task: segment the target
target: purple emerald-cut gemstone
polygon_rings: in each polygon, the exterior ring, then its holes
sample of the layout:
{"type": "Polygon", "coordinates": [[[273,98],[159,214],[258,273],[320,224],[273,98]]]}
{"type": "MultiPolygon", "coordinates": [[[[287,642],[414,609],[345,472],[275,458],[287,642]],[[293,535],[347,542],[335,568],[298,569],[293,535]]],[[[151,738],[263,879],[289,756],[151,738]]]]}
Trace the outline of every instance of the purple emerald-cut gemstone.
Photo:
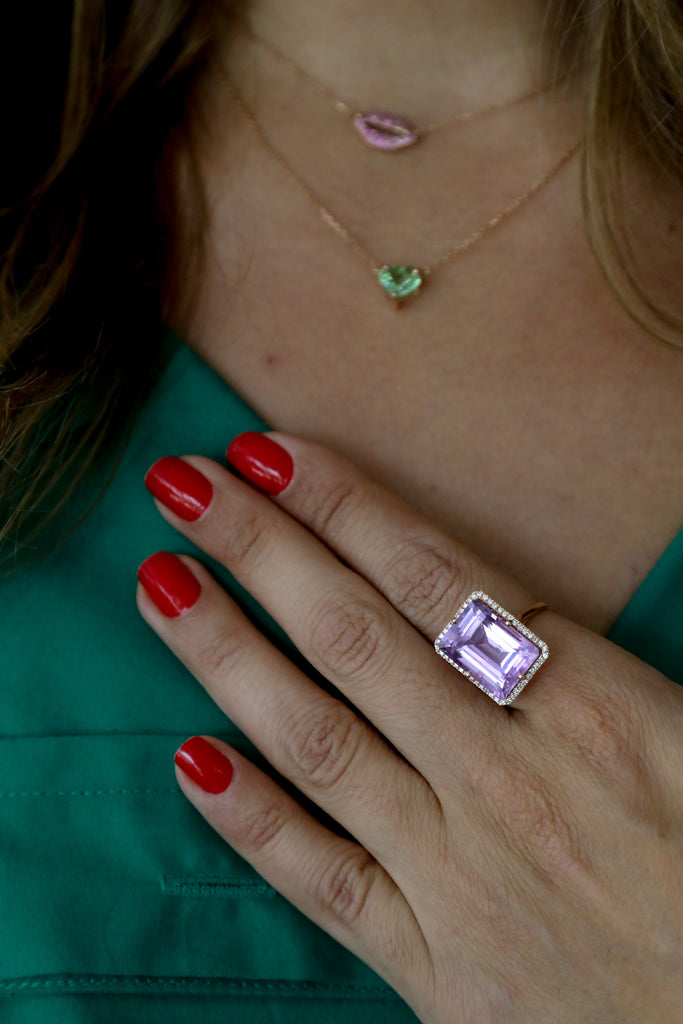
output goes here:
{"type": "Polygon", "coordinates": [[[504,702],[542,654],[541,648],[511,624],[502,613],[497,611],[484,601],[473,596],[465,604],[457,616],[438,637],[435,643],[436,649],[457,667],[467,673],[498,703],[504,702]]]}

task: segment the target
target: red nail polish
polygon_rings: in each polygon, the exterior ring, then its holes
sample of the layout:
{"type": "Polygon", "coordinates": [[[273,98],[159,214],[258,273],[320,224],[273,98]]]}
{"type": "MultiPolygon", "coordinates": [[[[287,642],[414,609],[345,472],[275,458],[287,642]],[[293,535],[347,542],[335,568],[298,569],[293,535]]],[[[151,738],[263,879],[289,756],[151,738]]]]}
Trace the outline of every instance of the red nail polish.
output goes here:
{"type": "Polygon", "coordinates": [[[160,459],[149,469],[145,477],[145,486],[162,503],[184,520],[189,521],[196,521],[207,508],[213,496],[213,489],[209,480],[195,468],[188,463],[176,457],[169,456],[160,459]]]}
{"type": "Polygon", "coordinates": [[[233,774],[233,766],[229,759],[213,745],[201,737],[195,736],[184,742],[174,755],[175,762],[189,778],[201,787],[204,791],[214,794],[224,792],[230,784],[233,774]]]}
{"type": "Polygon", "coordinates": [[[289,453],[269,437],[260,433],[248,431],[239,435],[231,442],[226,454],[228,462],[243,476],[262,490],[270,494],[278,494],[286,488],[293,476],[293,462],[289,453]]]}
{"type": "Polygon", "coordinates": [[[172,618],[177,617],[191,608],[201,594],[201,586],[196,578],[185,564],[176,556],[167,552],[158,552],[144,561],[138,569],[138,579],[154,602],[164,615],[172,618]]]}

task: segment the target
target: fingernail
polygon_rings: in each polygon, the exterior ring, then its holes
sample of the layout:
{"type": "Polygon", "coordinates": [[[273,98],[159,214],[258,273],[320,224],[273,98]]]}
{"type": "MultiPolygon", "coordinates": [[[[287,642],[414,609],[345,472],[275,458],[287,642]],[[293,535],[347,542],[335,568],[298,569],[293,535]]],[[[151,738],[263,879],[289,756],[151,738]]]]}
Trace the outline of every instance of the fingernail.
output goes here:
{"type": "Polygon", "coordinates": [[[286,488],[293,476],[293,462],[289,453],[269,437],[263,434],[249,431],[238,435],[231,443],[226,454],[227,460],[240,474],[265,492],[271,494],[278,494],[286,488]]]}
{"type": "Polygon", "coordinates": [[[185,564],[176,556],[167,552],[158,552],[145,560],[138,569],[138,579],[156,605],[165,616],[172,618],[180,616],[194,605],[201,592],[201,586],[196,578],[185,564]]]}
{"type": "Polygon", "coordinates": [[[204,791],[214,794],[224,792],[230,784],[233,774],[233,766],[229,759],[213,745],[201,737],[195,736],[184,742],[174,755],[175,762],[189,778],[201,787],[204,791]]]}
{"type": "Polygon", "coordinates": [[[145,477],[145,486],[163,504],[185,521],[195,521],[201,516],[210,503],[213,496],[213,489],[209,480],[193,466],[178,458],[170,456],[159,459],[149,470],[145,477]]]}

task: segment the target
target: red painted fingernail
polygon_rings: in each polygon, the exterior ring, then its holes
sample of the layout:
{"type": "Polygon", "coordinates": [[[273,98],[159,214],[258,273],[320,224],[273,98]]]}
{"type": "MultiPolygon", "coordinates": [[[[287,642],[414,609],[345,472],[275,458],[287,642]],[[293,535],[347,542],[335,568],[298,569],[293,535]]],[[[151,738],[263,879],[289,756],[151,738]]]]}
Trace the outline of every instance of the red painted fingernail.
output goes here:
{"type": "Polygon", "coordinates": [[[149,469],[145,477],[145,486],[162,503],[184,520],[195,521],[201,516],[208,506],[213,496],[213,489],[209,480],[195,468],[188,463],[176,457],[169,456],[160,459],[149,469]]]}
{"type": "Polygon", "coordinates": [[[226,454],[228,462],[243,476],[268,494],[278,494],[286,488],[293,476],[293,462],[289,453],[269,437],[260,433],[248,431],[239,435],[231,442],[226,454]]]}
{"type": "Polygon", "coordinates": [[[201,592],[201,586],[196,578],[185,564],[176,556],[167,552],[158,552],[144,561],[138,569],[138,579],[154,602],[164,615],[172,618],[180,616],[194,605],[201,592]]]}
{"type": "Polygon", "coordinates": [[[205,791],[214,794],[224,792],[230,784],[233,774],[233,766],[229,759],[213,745],[201,737],[195,736],[184,742],[174,755],[175,763],[182,769],[184,773],[205,791]]]}

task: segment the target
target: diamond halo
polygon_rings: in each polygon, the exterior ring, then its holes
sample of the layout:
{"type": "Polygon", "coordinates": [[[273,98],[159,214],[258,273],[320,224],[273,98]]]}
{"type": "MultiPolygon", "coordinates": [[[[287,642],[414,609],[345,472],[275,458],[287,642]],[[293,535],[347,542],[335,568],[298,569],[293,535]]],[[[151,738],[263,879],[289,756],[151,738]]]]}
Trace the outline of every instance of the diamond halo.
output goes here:
{"type": "MultiPolygon", "coordinates": [[[[549,652],[548,645],[519,620],[483,591],[475,591],[467,597],[434,641],[435,651],[453,667],[472,682],[496,703],[502,706],[511,704],[547,659],[549,652]],[[521,648],[525,647],[528,658],[532,645],[536,650],[536,655],[531,663],[525,666],[509,684],[509,677],[514,675],[514,668],[509,669],[506,679],[510,687],[505,693],[501,686],[499,694],[491,681],[484,678],[484,670],[478,674],[452,658],[445,648],[454,649],[449,641],[456,625],[466,611],[473,607],[475,601],[485,606],[489,614],[489,632],[494,631],[502,643],[499,649],[505,657],[497,664],[490,660],[490,664],[500,670],[504,664],[520,654],[521,648]]],[[[467,654],[474,652],[474,660],[479,659],[484,664],[484,655],[476,645],[468,645],[467,654]]],[[[473,658],[465,658],[473,666],[473,658]]]]}

